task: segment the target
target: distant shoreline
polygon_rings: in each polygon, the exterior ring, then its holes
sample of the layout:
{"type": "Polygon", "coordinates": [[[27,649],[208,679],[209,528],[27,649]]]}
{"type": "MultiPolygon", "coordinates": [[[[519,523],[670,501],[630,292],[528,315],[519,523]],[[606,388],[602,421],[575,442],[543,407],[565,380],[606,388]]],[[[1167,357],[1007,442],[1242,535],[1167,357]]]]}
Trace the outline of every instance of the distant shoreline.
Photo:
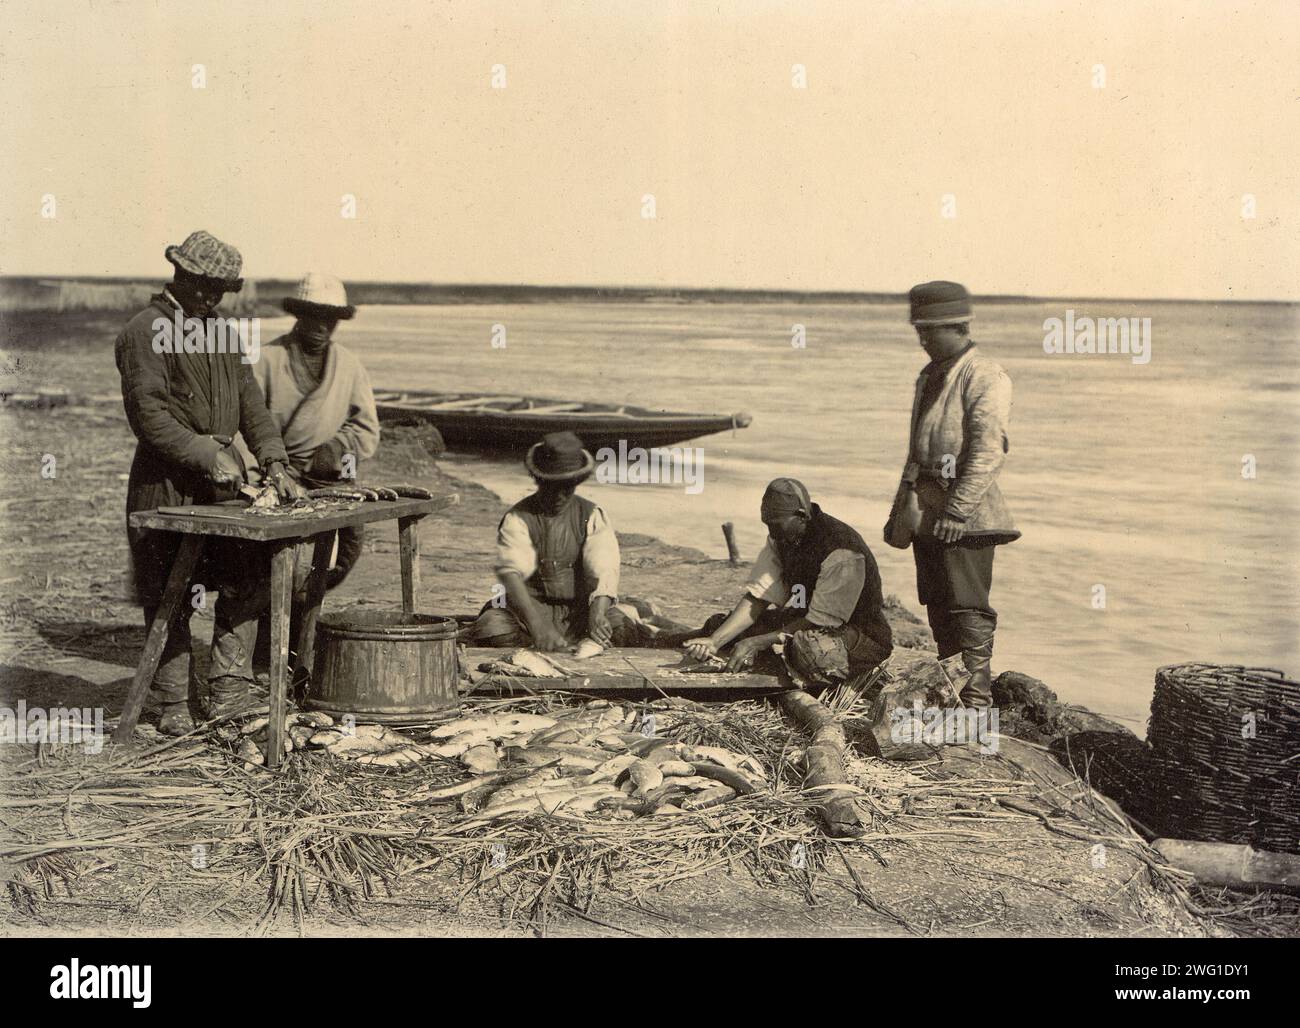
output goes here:
{"type": "MultiPolygon", "coordinates": [[[[429,305],[591,303],[774,304],[906,305],[906,293],[859,291],[811,291],[764,289],[615,286],[561,286],[358,281],[346,283],[351,303],[359,305],[429,305]]],[[[7,276],[0,276],[0,310],[134,310],[139,294],[157,289],[166,279],[141,276],[7,276]]],[[[1179,304],[1297,306],[1300,300],[1260,300],[1076,297],[976,294],[975,303],[1033,305],[1058,303],[1124,305],[1179,304]]],[[[248,281],[244,291],[255,294],[247,299],[262,310],[278,309],[279,298],[294,292],[296,281],[268,278],[248,281]]]]}

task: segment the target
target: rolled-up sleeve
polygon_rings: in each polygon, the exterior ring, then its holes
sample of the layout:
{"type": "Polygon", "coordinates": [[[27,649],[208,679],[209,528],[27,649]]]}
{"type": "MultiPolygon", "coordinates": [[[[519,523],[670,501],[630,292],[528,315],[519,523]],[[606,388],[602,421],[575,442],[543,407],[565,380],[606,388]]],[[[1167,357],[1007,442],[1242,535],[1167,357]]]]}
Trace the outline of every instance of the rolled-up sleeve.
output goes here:
{"type": "Polygon", "coordinates": [[[745,587],[745,591],[748,595],[772,605],[779,606],[784,605],[789,597],[789,590],[784,581],[782,569],[774,547],[769,539],[753,564],[749,580],[745,587]]]}
{"type": "Polygon", "coordinates": [[[848,549],[839,549],[831,552],[822,563],[814,589],[811,604],[806,617],[811,624],[828,628],[838,628],[846,623],[857,605],[866,581],[866,557],[862,554],[848,549]]]}
{"type": "Polygon", "coordinates": [[[616,535],[601,507],[596,507],[588,519],[587,536],[583,549],[583,565],[589,581],[594,583],[591,594],[592,600],[597,596],[606,596],[616,600],[618,596],[621,558],[616,535]]]}
{"type": "Polygon", "coordinates": [[[498,574],[517,573],[526,580],[533,575],[537,567],[537,555],[532,543],[528,528],[522,519],[513,513],[507,513],[503,518],[498,529],[496,569],[498,574]]]}

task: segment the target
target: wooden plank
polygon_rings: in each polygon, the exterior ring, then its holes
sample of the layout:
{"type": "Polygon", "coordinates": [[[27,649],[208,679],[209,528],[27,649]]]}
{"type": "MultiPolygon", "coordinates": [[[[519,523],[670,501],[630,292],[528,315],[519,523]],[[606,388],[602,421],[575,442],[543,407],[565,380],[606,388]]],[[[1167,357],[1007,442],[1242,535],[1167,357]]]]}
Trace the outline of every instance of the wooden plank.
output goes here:
{"type": "Polygon", "coordinates": [[[1151,845],[1167,862],[1194,875],[1199,885],[1240,889],[1273,888],[1300,893],[1300,855],[1257,850],[1247,845],[1161,838],[1156,838],[1151,845]]]}
{"type": "Polygon", "coordinates": [[[328,567],[334,540],[334,533],[324,533],[314,538],[311,569],[306,583],[306,601],[301,614],[301,620],[295,642],[296,660],[294,668],[293,682],[297,682],[301,676],[310,677],[314,667],[314,644],[316,627],[324,597],[328,567]]]}
{"type": "MultiPolygon", "coordinates": [[[[804,788],[843,786],[847,784],[844,768],[844,754],[848,746],[842,728],[836,723],[830,710],[816,698],[799,689],[790,689],[777,697],[777,703],[785,713],[797,722],[811,740],[805,752],[806,773],[804,788]]],[[[865,829],[852,799],[843,794],[836,796],[833,790],[828,790],[828,798],[817,808],[827,832],[831,837],[849,837],[862,834],[865,829]]]]}
{"type": "Polygon", "coordinates": [[[151,511],[135,512],[128,517],[131,527],[226,537],[263,542],[287,539],[304,539],[325,532],[384,520],[426,516],[458,503],[458,494],[452,493],[428,499],[400,499],[396,501],[368,501],[348,510],[302,516],[272,517],[248,514],[246,506],[239,501],[210,505],[193,505],[194,515],[172,515],[151,511]]]}
{"type": "Polygon", "coordinates": [[[281,542],[274,548],[271,559],[270,637],[269,697],[266,766],[272,769],[277,768],[283,756],[284,724],[287,706],[287,696],[291,609],[296,549],[294,542],[281,542]]]}
{"type": "Polygon", "coordinates": [[[405,614],[413,614],[416,610],[416,601],[420,584],[419,551],[419,517],[405,517],[399,519],[399,542],[403,608],[405,614]]]}
{"type": "Polygon", "coordinates": [[[152,624],[117,726],[113,735],[113,743],[123,743],[129,741],[134,731],[158,666],[169,632],[171,622],[187,590],[191,576],[205,545],[205,540],[200,536],[188,536],[183,538],[169,575],[157,613],[152,624]]]}
{"type": "MultiPolygon", "coordinates": [[[[723,700],[776,693],[789,688],[774,675],[754,672],[732,673],[727,672],[685,673],[677,670],[683,662],[683,655],[676,650],[636,648],[614,648],[587,660],[574,660],[570,654],[556,653],[547,655],[569,674],[556,678],[513,676],[501,673],[489,673],[474,685],[472,692],[491,692],[509,695],[551,691],[564,691],[626,699],[658,698],[664,695],[723,700]]],[[[480,664],[506,658],[515,649],[476,647],[465,650],[466,667],[476,670],[480,664]]]]}

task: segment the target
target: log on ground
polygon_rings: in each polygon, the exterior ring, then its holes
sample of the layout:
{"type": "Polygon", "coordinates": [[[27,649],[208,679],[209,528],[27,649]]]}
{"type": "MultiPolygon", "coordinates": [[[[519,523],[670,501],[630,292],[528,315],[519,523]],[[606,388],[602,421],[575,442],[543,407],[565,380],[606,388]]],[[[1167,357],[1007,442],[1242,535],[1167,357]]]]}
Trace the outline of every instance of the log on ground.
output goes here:
{"type": "Polygon", "coordinates": [[[825,829],[831,837],[850,837],[860,835],[864,830],[860,814],[850,797],[833,793],[836,786],[849,786],[844,768],[844,756],[847,745],[844,733],[830,710],[816,698],[800,690],[788,690],[775,698],[781,710],[795,721],[810,739],[805,755],[806,772],[805,789],[826,788],[829,797],[817,808],[825,829]]]}

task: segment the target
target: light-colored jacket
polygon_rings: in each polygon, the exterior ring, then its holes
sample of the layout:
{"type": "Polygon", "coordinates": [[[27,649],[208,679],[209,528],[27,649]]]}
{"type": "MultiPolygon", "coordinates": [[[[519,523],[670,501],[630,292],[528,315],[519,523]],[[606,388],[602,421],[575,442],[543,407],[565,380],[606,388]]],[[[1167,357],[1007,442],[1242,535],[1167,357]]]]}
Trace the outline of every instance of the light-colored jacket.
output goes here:
{"type": "Polygon", "coordinates": [[[909,461],[919,465],[918,497],[923,511],[932,517],[944,514],[964,520],[968,535],[995,536],[1006,542],[1020,537],[996,480],[1010,447],[1007,432],[1012,406],[1012,385],[1009,377],[997,363],[982,356],[973,344],[950,368],[938,397],[922,416],[919,410],[929,368],[922,370],[916,382],[911,421],[911,448],[909,461]]]}
{"type": "Polygon", "coordinates": [[[295,469],[307,466],[318,447],[332,440],[339,440],[344,453],[353,453],[357,462],[371,458],[378,449],[380,429],[373,392],[365,369],[357,357],[338,343],[331,343],[324,366],[322,380],[307,397],[300,391],[291,370],[288,343],[291,337],[287,335],[263,347],[252,370],[275,424],[280,430],[289,459],[295,469]]]}

